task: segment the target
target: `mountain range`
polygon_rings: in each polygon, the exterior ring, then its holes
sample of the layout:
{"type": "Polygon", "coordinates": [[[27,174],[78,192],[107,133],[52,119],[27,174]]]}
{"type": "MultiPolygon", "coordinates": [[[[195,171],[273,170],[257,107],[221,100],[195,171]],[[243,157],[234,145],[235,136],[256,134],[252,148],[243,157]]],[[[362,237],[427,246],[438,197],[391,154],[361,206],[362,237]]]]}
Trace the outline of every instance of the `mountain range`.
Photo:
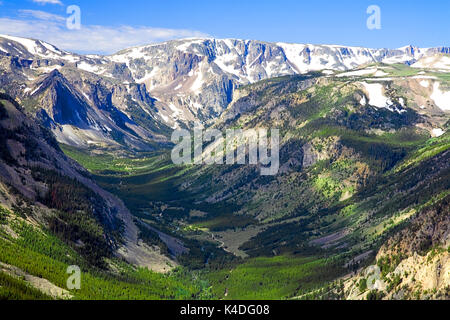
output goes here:
{"type": "MultiPolygon", "coordinates": [[[[374,63],[393,64],[397,63],[440,70],[448,70],[450,63],[439,56],[450,52],[450,47],[430,48],[424,49],[411,46],[397,49],[369,49],[357,47],[268,43],[258,41],[202,39],[179,40],[127,49],[109,56],[71,54],[42,41],[8,36],[0,36],[0,52],[3,81],[26,106],[42,101],[46,109],[33,110],[50,126],[60,141],[68,144],[88,146],[93,144],[111,147],[123,145],[137,149],[150,150],[156,144],[166,142],[163,136],[173,128],[182,127],[193,127],[195,123],[208,124],[221,115],[232,100],[236,88],[270,78],[319,71],[328,75],[374,63]],[[62,104],[70,105],[70,110],[64,110],[62,104]]],[[[381,69],[375,76],[383,77],[381,69]]]]}

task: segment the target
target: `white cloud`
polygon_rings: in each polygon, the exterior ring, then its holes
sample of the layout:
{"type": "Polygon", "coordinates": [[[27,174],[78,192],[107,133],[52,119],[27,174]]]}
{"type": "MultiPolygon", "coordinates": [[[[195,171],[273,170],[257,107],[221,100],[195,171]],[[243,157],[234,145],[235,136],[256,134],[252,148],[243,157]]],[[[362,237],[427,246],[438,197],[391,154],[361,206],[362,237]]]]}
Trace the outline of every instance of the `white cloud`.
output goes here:
{"type": "Polygon", "coordinates": [[[35,3],[42,4],[42,5],[49,4],[55,4],[62,5],[62,2],[59,0],[31,0],[35,3]]]}
{"type": "Polygon", "coordinates": [[[208,37],[204,33],[197,31],[181,29],[173,29],[149,27],[144,26],[140,27],[125,26],[115,27],[92,25],[82,25],[81,30],[70,30],[66,28],[66,17],[52,14],[43,11],[31,10],[21,10],[19,13],[19,19],[15,18],[0,18],[0,33],[10,35],[37,39],[46,41],[62,49],[82,53],[95,53],[110,54],[126,48],[174,39],[198,37],[208,37]]]}
{"type": "Polygon", "coordinates": [[[19,10],[19,16],[23,18],[35,18],[40,20],[51,21],[58,21],[62,22],[66,20],[67,19],[59,15],[49,13],[44,11],[36,10],[19,10]]]}

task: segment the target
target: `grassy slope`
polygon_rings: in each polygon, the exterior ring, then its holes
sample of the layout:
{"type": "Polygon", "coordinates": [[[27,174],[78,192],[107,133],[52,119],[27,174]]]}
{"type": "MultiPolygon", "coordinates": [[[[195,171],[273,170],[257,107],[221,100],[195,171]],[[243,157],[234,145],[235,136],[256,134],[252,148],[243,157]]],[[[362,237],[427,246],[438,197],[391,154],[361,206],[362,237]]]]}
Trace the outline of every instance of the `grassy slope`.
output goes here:
{"type": "MultiPolygon", "coordinates": [[[[14,232],[18,235],[17,239],[13,237],[0,226],[0,261],[17,267],[29,274],[46,279],[61,288],[66,288],[67,275],[66,270],[69,265],[79,265],[82,270],[81,290],[75,290],[71,292],[75,299],[198,299],[208,296],[205,285],[192,279],[191,275],[179,270],[167,275],[158,274],[145,269],[137,269],[115,258],[108,260],[116,271],[110,272],[94,268],[71,248],[56,237],[45,231],[28,223],[5,208],[1,208],[4,218],[3,225],[8,224],[14,232]]],[[[8,285],[0,292],[3,297],[12,299],[19,298],[45,298],[45,295],[38,295],[35,289],[25,289],[23,281],[19,279],[13,280],[7,275],[0,273],[0,281],[8,285]]]]}

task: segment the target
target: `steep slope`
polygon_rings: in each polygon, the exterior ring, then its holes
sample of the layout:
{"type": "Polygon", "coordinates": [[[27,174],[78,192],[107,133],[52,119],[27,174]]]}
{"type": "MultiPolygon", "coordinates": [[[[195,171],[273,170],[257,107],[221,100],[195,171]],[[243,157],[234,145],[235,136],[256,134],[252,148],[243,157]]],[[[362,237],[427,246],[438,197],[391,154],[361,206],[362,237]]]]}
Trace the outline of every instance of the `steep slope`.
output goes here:
{"type": "MultiPolygon", "coordinates": [[[[99,187],[82,167],[64,155],[51,132],[27,117],[16,101],[7,95],[0,94],[0,201],[2,213],[2,227],[0,227],[0,240],[2,247],[12,241],[23,241],[19,233],[26,232],[31,227],[35,232],[48,234],[69,252],[73,252],[77,257],[77,261],[87,268],[109,269],[109,259],[123,258],[138,266],[143,266],[159,271],[168,272],[176,262],[160,253],[159,248],[147,245],[139,236],[139,231],[128,210],[121,201],[99,187]]],[[[8,264],[16,260],[17,256],[5,249],[2,253],[1,261],[8,264]]],[[[4,267],[9,270],[15,270],[8,267],[4,267]]]]}
{"type": "Polygon", "coordinates": [[[51,54],[46,51],[42,54],[42,42],[16,38],[1,38],[1,45],[6,49],[0,52],[0,66],[2,70],[2,87],[4,91],[22,102],[28,112],[38,117],[46,127],[50,128],[61,142],[86,148],[93,145],[106,148],[121,148],[144,150],[150,150],[167,141],[165,137],[169,128],[159,121],[154,105],[155,100],[149,96],[144,85],[119,82],[109,77],[104,77],[82,70],[82,61],[89,60],[102,65],[102,60],[74,55],[69,57],[67,53],[60,51],[51,54]]]}
{"type": "MultiPolygon", "coordinates": [[[[164,142],[165,138],[160,133],[164,133],[164,126],[160,126],[151,120],[151,109],[147,110],[148,114],[142,110],[138,111],[138,103],[133,101],[126,88],[117,86],[107,82],[88,78],[69,71],[63,75],[57,69],[48,74],[41,77],[34,84],[35,89],[24,97],[24,103],[29,106],[46,106],[42,109],[32,107],[44,124],[51,128],[60,142],[78,147],[123,145],[131,149],[149,150],[158,143],[164,142]],[[145,113],[144,118],[139,112],[145,113]],[[78,84],[82,83],[82,90],[78,84]],[[74,81],[77,85],[73,85],[74,81]]],[[[136,87],[134,91],[136,96],[140,96],[142,101],[152,107],[153,101],[145,92],[145,88],[136,87]]]]}
{"type": "Polygon", "coordinates": [[[450,196],[448,195],[437,199],[421,210],[404,228],[393,235],[383,244],[376,257],[376,264],[363,269],[356,275],[345,280],[341,294],[348,299],[450,299],[450,259],[449,214],[450,210],[449,203],[450,196]]]}

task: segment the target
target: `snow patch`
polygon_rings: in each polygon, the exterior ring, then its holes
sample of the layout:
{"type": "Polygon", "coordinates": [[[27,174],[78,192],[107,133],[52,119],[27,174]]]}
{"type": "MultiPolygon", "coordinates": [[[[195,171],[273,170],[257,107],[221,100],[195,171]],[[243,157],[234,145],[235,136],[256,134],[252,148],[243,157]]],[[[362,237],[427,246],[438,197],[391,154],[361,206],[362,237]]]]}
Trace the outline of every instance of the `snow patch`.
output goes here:
{"type": "Polygon", "coordinates": [[[76,66],[80,69],[91,73],[98,73],[98,69],[97,67],[87,63],[83,61],[76,66]]]}
{"type": "Polygon", "coordinates": [[[360,103],[362,106],[366,106],[367,104],[367,100],[365,96],[363,96],[360,101],[360,103]]]}
{"type": "Polygon", "coordinates": [[[442,72],[448,72],[450,69],[450,57],[446,56],[443,56],[437,55],[436,56],[432,56],[430,57],[424,58],[412,65],[413,68],[421,68],[438,69],[442,72]]]}
{"type": "Polygon", "coordinates": [[[37,68],[36,70],[37,70],[42,73],[49,73],[55,70],[60,70],[62,67],[59,65],[53,65],[55,66],[41,67],[37,68]]]}
{"type": "Polygon", "coordinates": [[[380,70],[377,70],[374,75],[376,77],[382,77],[387,75],[389,74],[385,72],[380,70]]]}
{"type": "Polygon", "coordinates": [[[196,102],[193,102],[192,105],[194,108],[198,110],[203,108],[204,107],[200,104],[196,102]]]}
{"type": "MultiPolygon", "coordinates": [[[[184,52],[188,52],[191,46],[191,45],[196,44],[202,44],[204,41],[204,39],[197,39],[193,40],[190,40],[186,41],[182,44],[176,47],[177,50],[184,52]]],[[[196,53],[198,53],[197,51],[196,53]]]]}
{"type": "Polygon", "coordinates": [[[363,85],[368,93],[369,97],[369,104],[378,108],[387,108],[391,110],[389,107],[392,105],[392,100],[387,97],[383,94],[384,85],[377,83],[370,83],[362,82],[361,84],[363,85]]]}
{"type": "Polygon", "coordinates": [[[203,75],[201,71],[202,67],[202,63],[201,65],[200,63],[199,70],[195,72],[196,77],[197,76],[194,82],[191,87],[191,91],[193,91],[197,95],[201,93],[201,90],[204,84],[203,75]]]}
{"type": "Polygon", "coordinates": [[[365,69],[348,72],[343,73],[338,75],[338,77],[347,77],[362,76],[372,74],[373,74],[378,71],[377,70],[376,68],[368,68],[370,69],[365,69]]]}
{"type": "Polygon", "coordinates": [[[440,83],[436,82],[435,83],[433,89],[433,93],[430,97],[441,110],[446,111],[450,111],[450,91],[446,92],[441,91],[440,88],[440,83]]]}
{"type": "Polygon", "coordinates": [[[159,113],[159,114],[163,120],[167,123],[169,122],[169,118],[161,113],[159,113]]]}
{"type": "Polygon", "coordinates": [[[171,103],[170,102],[169,107],[172,111],[173,112],[172,117],[176,118],[177,117],[182,114],[182,111],[175,106],[175,105],[171,103]]]}
{"type": "Polygon", "coordinates": [[[420,80],[420,85],[425,88],[428,88],[430,84],[429,81],[423,80],[421,82],[420,80]]]}
{"type": "Polygon", "coordinates": [[[432,134],[434,137],[438,137],[442,136],[445,132],[440,128],[437,128],[432,130],[432,134]]]}
{"type": "Polygon", "coordinates": [[[30,93],[31,96],[35,94],[42,86],[44,84],[42,84],[30,93]]]}
{"type": "Polygon", "coordinates": [[[0,35],[2,37],[11,40],[20,44],[27,49],[28,52],[35,55],[40,53],[37,52],[37,45],[36,41],[28,39],[17,37],[5,35],[0,35]]]}
{"type": "Polygon", "coordinates": [[[392,78],[386,77],[388,78],[368,78],[364,80],[367,81],[382,81],[380,82],[387,81],[393,81],[393,78],[392,78]]]}

